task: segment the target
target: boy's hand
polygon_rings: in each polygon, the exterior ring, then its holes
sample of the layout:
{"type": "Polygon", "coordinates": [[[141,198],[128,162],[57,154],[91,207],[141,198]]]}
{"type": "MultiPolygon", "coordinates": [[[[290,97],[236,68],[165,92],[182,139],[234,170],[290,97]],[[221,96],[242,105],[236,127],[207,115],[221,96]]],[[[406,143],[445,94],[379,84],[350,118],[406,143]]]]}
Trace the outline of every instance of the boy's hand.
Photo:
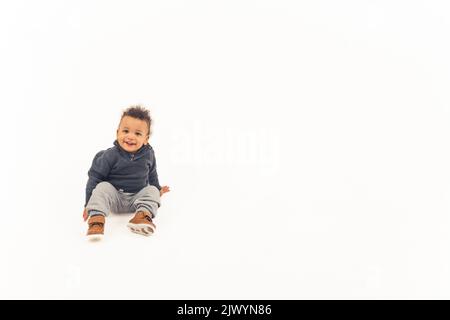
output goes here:
{"type": "Polygon", "coordinates": [[[88,218],[88,214],[86,210],[86,208],[84,208],[83,214],[83,218],[85,222],[88,218]]]}
{"type": "Polygon", "coordinates": [[[160,196],[161,196],[165,193],[169,192],[170,191],[169,186],[162,186],[160,192],[160,196]]]}

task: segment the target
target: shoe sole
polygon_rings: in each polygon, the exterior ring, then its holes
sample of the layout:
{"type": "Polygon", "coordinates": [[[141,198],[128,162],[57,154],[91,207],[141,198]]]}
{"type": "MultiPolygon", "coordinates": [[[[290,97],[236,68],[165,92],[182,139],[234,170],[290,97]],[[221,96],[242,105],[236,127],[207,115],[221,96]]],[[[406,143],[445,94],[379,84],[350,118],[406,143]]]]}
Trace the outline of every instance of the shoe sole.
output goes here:
{"type": "Polygon", "coordinates": [[[92,235],[87,235],[87,239],[90,241],[94,242],[102,240],[104,235],[102,234],[90,234],[92,235]]]}
{"type": "Polygon", "coordinates": [[[153,228],[147,224],[138,224],[128,223],[127,226],[130,230],[131,232],[146,236],[151,236],[154,232],[153,228]]]}

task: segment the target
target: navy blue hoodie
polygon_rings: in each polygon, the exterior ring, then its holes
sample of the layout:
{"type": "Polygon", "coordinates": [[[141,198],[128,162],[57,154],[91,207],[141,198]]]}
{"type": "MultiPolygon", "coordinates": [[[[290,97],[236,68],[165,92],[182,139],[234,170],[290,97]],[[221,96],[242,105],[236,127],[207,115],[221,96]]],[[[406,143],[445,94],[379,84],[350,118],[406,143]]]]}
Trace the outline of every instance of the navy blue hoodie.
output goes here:
{"type": "Polygon", "coordinates": [[[135,153],[129,153],[122,148],[116,140],[113,147],[101,151],[96,154],[93,160],[92,165],[88,173],[89,178],[86,187],[86,197],[85,208],[92,194],[92,192],[98,183],[105,181],[109,182],[118,190],[130,193],[136,193],[148,185],[152,185],[160,189],[156,167],[156,161],[153,149],[149,144],[144,145],[135,153]]]}

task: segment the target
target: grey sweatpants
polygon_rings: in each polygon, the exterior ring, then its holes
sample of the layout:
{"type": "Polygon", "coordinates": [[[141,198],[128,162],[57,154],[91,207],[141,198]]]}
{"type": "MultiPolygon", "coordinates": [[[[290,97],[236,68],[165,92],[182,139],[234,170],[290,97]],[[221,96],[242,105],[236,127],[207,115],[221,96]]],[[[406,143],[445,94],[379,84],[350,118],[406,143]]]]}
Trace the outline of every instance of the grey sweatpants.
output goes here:
{"type": "Polygon", "coordinates": [[[149,185],[145,187],[136,193],[126,193],[120,190],[117,190],[113,185],[108,182],[100,182],[94,189],[86,207],[89,216],[100,214],[107,216],[110,212],[119,213],[133,213],[139,211],[144,211],[149,213],[153,218],[157,215],[157,210],[160,206],[160,191],[155,186],[149,185]]]}

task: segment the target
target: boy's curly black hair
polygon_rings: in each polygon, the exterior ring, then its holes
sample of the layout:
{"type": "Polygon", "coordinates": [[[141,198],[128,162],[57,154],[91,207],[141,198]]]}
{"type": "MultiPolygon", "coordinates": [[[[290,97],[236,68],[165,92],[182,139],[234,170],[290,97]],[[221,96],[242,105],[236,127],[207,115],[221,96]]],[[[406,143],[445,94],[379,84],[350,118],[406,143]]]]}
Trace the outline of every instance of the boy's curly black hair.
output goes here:
{"type": "Polygon", "coordinates": [[[126,116],[142,120],[146,122],[148,126],[148,135],[150,135],[151,131],[151,129],[150,131],[151,125],[152,119],[151,119],[149,111],[143,107],[139,105],[135,105],[137,106],[131,106],[124,111],[121,117],[121,120],[126,116]]]}

